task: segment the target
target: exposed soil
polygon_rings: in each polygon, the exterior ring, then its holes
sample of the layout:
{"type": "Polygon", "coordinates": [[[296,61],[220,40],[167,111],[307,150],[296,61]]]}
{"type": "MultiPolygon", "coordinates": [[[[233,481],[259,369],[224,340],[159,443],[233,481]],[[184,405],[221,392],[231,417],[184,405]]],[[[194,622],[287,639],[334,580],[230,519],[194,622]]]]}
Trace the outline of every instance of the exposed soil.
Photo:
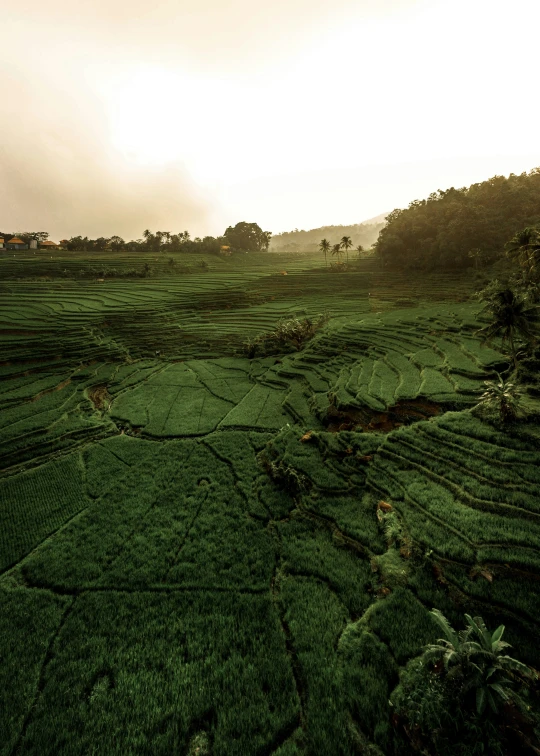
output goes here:
{"type": "Polygon", "coordinates": [[[337,432],[344,430],[355,430],[359,428],[365,431],[374,431],[387,433],[401,426],[406,425],[435,416],[441,413],[441,406],[437,403],[421,399],[401,401],[384,412],[373,411],[368,408],[340,410],[330,406],[327,415],[328,431],[337,432]]]}
{"type": "Polygon", "coordinates": [[[93,403],[95,408],[99,410],[107,409],[109,407],[111,398],[108,392],[107,385],[101,384],[88,388],[88,397],[93,403]]]}

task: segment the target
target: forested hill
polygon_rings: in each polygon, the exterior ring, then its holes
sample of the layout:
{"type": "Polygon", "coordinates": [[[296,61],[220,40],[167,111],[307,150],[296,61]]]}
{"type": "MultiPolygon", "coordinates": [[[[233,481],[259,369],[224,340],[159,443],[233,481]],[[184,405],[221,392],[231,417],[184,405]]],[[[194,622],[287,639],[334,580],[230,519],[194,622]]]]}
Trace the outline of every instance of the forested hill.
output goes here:
{"type": "Polygon", "coordinates": [[[381,231],[376,245],[377,253],[387,265],[394,267],[449,268],[460,268],[481,262],[485,264],[494,261],[504,253],[504,245],[513,235],[527,226],[540,224],[540,167],[529,172],[518,175],[512,174],[507,178],[498,176],[466,188],[442,190],[432,193],[427,200],[413,201],[406,210],[395,210],[387,216],[387,223],[381,231]]]}
{"type": "Polygon", "coordinates": [[[354,247],[361,245],[365,248],[370,247],[377,239],[379,232],[384,227],[384,222],[377,223],[364,223],[349,225],[332,225],[309,230],[295,230],[274,235],[271,240],[270,250],[286,249],[292,251],[311,251],[317,248],[321,240],[325,238],[332,244],[338,243],[343,236],[350,236],[354,247]]]}

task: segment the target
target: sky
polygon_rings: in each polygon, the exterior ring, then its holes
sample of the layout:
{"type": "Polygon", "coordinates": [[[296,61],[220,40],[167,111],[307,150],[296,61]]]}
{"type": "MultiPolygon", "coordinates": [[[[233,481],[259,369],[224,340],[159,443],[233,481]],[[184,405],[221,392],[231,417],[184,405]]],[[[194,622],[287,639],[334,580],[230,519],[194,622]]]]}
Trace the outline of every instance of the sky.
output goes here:
{"type": "Polygon", "coordinates": [[[0,228],[4,231],[47,230],[54,240],[77,235],[141,238],[143,230],[190,231],[193,236],[218,235],[239,221],[255,222],[273,232],[359,222],[451,186],[462,187],[500,174],[519,173],[540,166],[538,56],[533,34],[540,21],[539,0],[301,0],[87,0],[82,4],[69,0],[0,0],[3,7],[0,53],[0,228]]]}

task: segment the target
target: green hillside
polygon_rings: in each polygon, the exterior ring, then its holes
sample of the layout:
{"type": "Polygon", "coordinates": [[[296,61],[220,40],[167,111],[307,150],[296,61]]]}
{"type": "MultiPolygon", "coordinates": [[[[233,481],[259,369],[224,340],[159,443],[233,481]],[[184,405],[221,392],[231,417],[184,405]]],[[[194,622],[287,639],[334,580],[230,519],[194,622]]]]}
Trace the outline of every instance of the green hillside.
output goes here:
{"type": "Polygon", "coordinates": [[[412,202],[407,209],[397,209],[390,213],[377,241],[377,254],[385,265],[404,268],[443,269],[462,269],[472,265],[484,267],[491,265],[503,256],[505,243],[525,227],[540,224],[540,168],[536,168],[527,173],[507,177],[497,176],[467,188],[440,190],[431,194],[428,198],[412,202]]]}

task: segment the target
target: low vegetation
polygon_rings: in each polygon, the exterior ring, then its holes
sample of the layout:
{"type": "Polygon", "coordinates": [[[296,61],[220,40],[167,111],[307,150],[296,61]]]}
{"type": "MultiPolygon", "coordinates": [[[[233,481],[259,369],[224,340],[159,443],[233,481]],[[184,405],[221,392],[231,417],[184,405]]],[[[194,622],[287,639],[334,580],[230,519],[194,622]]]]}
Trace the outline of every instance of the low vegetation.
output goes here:
{"type": "Polygon", "coordinates": [[[538,353],[532,233],[521,239],[509,278],[492,285],[479,303],[474,276],[453,271],[404,277],[369,254],[354,261],[354,236],[343,231],[336,256],[348,275],[331,275],[322,246],[311,253],[268,255],[262,237],[248,255],[192,251],[189,276],[182,275],[183,251],[157,255],[146,241],[137,253],[83,252],[1,258],[0,470],[0,754],[126,754],[301,755],[536,754],[539,748],[540,475],[538,353]],[[120,274],[149,265],[151,281],[120,274]],[[119,274],[80,275],[94,266],[119,274]]]}

